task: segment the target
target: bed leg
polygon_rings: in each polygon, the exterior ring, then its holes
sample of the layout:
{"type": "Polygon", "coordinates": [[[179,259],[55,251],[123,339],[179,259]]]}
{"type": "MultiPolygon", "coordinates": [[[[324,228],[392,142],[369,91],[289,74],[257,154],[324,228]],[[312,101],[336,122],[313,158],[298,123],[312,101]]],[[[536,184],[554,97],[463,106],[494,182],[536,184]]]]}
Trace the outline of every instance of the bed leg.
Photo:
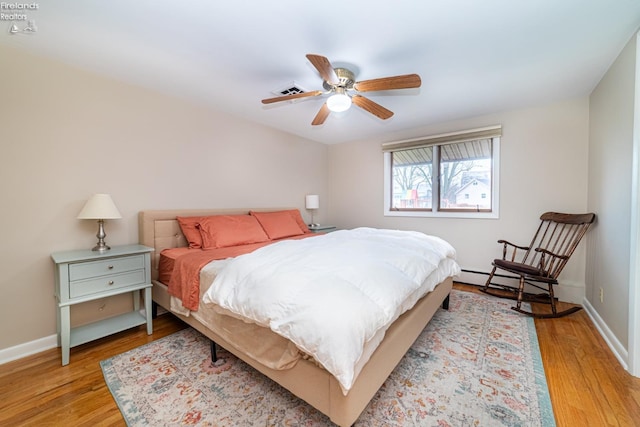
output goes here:
{"type": "Polygon", "coordinates": [[[158,304],[154,301],[152,301],[152,307],[151,312],[153,320],[154,319],[156,319],[158,315],[158,304]]]}
{"type": "Polygon", "coordinates": [[[218,360],[217,356],[216,345],[214,341],[212,340],[210,341],[211,353],[211,359],[212,363],[214,363],[218,360]]]}
{"type": "Polygon", "coordinates": [[[446,310],[448,310],[449,309],[450,295],[449,293],[443,301],[442,304],[442,308],[446,310]]]}

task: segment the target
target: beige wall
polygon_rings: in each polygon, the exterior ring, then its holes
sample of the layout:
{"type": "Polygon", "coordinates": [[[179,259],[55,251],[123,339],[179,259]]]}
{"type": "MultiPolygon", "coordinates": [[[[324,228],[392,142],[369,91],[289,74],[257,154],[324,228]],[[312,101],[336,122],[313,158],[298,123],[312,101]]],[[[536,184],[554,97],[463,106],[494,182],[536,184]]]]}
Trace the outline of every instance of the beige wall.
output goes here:
{"type": "MultiPolygon", "coordinates": [[[[53,251],[93,247],[97,227],[94,222],[75,219],[86,199],[94,192],[110,192],[124,219],[106,222],[107,243],[114,245],[138,242],[137,213],[143,209],[180,208],[298,206],[304,214],[304,194],[311,192],[326,197],[327,146],[246,122],[212,110],[130,86],[54,62],[0,46],[1,65],[0,70],[0,133],[2,152],[0,159],[1,240],[0,247],[0,350],[55,334],[55,318],[53,265],[49,255],[53,251]]],[[[322,208],[317,216],[322,221],[327,212],[322,208]]]]}
{"type": "Polygon", "coordinates": [[[590,96],[590,118],[589,207],[600,212],[598,223],[588,239],[587,300],[614,336],[612,340],[618,340],[624,349],[628,349],[629,313],[630,259],[631,236],[632,164],[634,153],[633,139],[634,125],[634,108],[636,76],[636,36],[626,46],[590,96]],[[604,290],[604,301],[600,303],[599,288],[604,290]]]}
{"type": "MultiPolygon", "coordinates": [[[[417,230],[441,236],[453,244],[457,250],[459,262],[464,269],[488,271],[492,260],[501,255],[501,249],[496,241],[502,237],[517,243],[528,244],[535,230],[540,214],[546,211],[584,212],[587,208],[588,99],[585,97],[541,107],[512,111],[419,129],[418,135],[429,135],[499,124],[504,127],[501,142],[500,219],[411,218],[387,217],[383,216],[383,155],[379,144],[366,141],[329,146],[329,185],[331,216],[339,227],[367,226],[417,230]]],[[[568,301],[581,302],[584,295],[585,245],[581,246],[562,274],[559,296],[568,301]]],[[[483,283],[487,276],[469,275],[462,278],[468,282],[483,283]]]]}

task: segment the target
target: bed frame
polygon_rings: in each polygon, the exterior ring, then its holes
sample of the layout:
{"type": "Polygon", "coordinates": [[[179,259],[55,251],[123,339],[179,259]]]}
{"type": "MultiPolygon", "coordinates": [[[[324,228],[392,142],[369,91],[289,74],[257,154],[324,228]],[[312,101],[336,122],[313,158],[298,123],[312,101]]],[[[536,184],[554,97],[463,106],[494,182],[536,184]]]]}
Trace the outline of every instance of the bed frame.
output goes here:
{"type": "MultiPolygon", "coordinates": [[[[348,394],[344,395],[338,382],[332,375],[312,362],[302,359],[292,368],[285,370],[275,370],[267,367],[235,348],[232,342],[227,341],[192,317],[187,317],[172,313],[219,345],[279,384],[329,417],[331,421],[342,427],[350,426],[354,423],[392,371],[413,343],[440,306],[448,309],[448,297],[452,287],[452,278],[448,278],[424,297],[410,310],[397,319],[387,331],[383,340],[362,370],[348,394]]],[[[139,240],[141,244],[154,248],[152,259],[153,302],[170,311],[170,297],[164,284],[158,281],[158,263],[160,253],[163,249],[188,246],[176,219],[177,216],[193,216],[247,214],[250,209],[186,209],[187,210],[147,210],[139,213],[139,240]]],[[[270,211],[291,208],[270,208],[268,209],[251,209],[255,211],[270,211]]]]}

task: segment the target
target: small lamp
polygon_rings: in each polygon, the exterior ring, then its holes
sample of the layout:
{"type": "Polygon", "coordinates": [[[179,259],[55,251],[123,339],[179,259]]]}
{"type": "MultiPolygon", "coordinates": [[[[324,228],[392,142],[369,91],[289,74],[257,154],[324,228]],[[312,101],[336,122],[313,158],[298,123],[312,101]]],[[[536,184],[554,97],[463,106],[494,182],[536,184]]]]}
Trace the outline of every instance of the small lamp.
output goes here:
{"type": "Polygon", "coordinates": [[[81,219],[94,219],[98,220],[98,233],[95,235],[98,239],[97,245],[91,250],[103,252],[110,249],[110,247],[106,245],[104,240],[106,236],[104,229],[104,219],[118,219],[122,218],[110,195],[108,194],[94,194],[86,203],[76,218],[81,219]]]}
{"type": "Polygon", "coordinates": [[[345,93],[344,88],[337,87],[333,95],[332,95],[327,99],[326,104],[330,111],[335,112],[343,112],[349,109],[352,103],[351,97],[345,93]]]}
{"type": "Polygon", "coordinates": [[[310,226],[314,227],[318,227],[319,225],[320,224],[314,223],[313,217],[314,211],[315,210],[319,208],[319,196],[317,195],[306,195],[305,200],[305,205],[306,209],[311,211],[311,222],[310,226]]]}

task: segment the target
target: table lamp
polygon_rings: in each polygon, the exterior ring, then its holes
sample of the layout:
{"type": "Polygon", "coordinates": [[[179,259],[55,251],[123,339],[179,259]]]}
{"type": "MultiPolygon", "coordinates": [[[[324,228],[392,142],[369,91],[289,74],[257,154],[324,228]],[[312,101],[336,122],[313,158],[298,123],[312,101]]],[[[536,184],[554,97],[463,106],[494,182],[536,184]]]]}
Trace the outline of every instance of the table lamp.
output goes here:
{"type": "Polygon", "coordinates": [[[98,232],[96,236],[98,239],[97,245],[91,250],[101,252],[110,250],[110,247],[105,244],[105,240],[106,234],[104,230],[104,219],[118,219],[122,218],[121,215],[109,194],[94,194],[86,203],[76,218],[81,219],[93,219],[98,220],[98,232]]]}
{"type": "Polygon", "coordinates": [[[311,222],[309,225],[312,227],[317,227],[320,225],[316,223],[314,223],[313,217],[314,213],[314,209],[315,210],[319,208],[319,196],[317,195],[306,195],[305,202],[306,209],[311,211],[311,222]]]}

